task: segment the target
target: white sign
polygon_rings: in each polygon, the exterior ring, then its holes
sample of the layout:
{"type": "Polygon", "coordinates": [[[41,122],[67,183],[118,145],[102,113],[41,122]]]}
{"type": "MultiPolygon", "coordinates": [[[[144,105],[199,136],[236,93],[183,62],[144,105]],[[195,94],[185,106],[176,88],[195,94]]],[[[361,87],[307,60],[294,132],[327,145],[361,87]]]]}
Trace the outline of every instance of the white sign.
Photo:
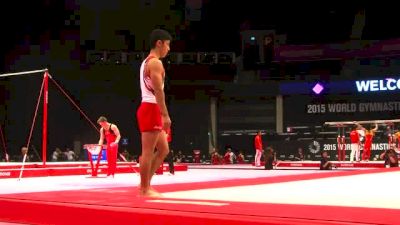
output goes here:
{"type": "Polygon", "coordinates": [[[390,78],[382,80],[368,80],[356,81],[356,85],[358,93],[359,92],[370,92],[389,91],[394,91],[400,89],[400,79],[397,80],[390,78]]]}
{"type": "MultiPolygon", "coordinates": [[[[383,143],[380,142],[376,143],[372,143],[371,150],[374,151],[379,151],[388,150],[389,148],[389,144],[387,143],[383,143]]],[[[327,143],[325,143],[322,145],[322,149],[325,151],[336,151],[337,149],[337,144],[327,143]]],[[[352,144],[349,143],[345,144],[345,150],[351,150],[351,145],[352,144]]],[[[311,142],[310,146],[312,144],[311,142]]],[[[312,153],[314,153],[313,151],[312,153]]]]}
{"type": "Polygon", "coordinates": [[[362,113],[377,112],[400,112],[400,101],[392,101],[390,102],[378,102],[344,103],[340,103],[318,104],[308,104],[306,109],[308,114],[315,114],[336,113],[354,113],[358,112],[362,113]]]}

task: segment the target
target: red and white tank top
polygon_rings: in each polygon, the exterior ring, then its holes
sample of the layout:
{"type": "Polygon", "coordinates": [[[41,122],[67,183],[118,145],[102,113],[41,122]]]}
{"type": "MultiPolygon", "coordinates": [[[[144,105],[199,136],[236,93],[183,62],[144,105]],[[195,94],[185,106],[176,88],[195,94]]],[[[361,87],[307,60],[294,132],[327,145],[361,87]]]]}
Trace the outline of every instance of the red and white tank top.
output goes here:
{"type": "MultiPolygon", "coordinates": [[[[141,90],[142,102],[154,103],[155,104],[157,103],[156,100],[150,75],[149,70],[145,68],[147,64],[150,59],[157,58],[154,56],[148,56],[142,63],[140,69],[140,84],[141,90]]],[[[165,72],[163,75],[163,80],[165,76],[165,72]]],[[[164,87],[164,81],[163,83],[163,89],[164,87]]]]}

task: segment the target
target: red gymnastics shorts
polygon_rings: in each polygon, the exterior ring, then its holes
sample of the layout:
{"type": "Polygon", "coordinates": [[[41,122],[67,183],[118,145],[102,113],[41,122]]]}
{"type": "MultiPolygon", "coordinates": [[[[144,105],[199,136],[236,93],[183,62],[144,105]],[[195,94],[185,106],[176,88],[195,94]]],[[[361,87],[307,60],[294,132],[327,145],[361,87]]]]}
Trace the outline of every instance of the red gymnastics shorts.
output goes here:
{"type": "Polygon", "coordinates": [[[158,105],[154,103],[142,102],[137,112],[137,119],[139,127],[140,132],[158,131],[162,130],[162,119],[160,109],[158,105]]]}

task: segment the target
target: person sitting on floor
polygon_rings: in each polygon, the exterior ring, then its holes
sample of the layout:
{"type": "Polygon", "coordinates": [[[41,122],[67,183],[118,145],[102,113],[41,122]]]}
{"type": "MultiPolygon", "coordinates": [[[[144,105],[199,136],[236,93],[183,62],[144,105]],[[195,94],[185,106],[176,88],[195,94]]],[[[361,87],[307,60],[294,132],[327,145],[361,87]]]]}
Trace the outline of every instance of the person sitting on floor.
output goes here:
{"type": "Polygon", "coordinates": [[[244,156],[242,151],[240,151],[236,158],[238,164],[244,164],[245,163],[244,156]]]}
{"type": "Polygon", "coordinates": [[[265,165],[264,165],[266,170],[271,170],[273,169],[273,165],[275,160],[275,155],[274,151],[272,147],[266,147],[268,148],[264,151],[264,155],[265,165]]]}
{"type": "Polygon", "coordinates": [[[332,168],[332,164],[328,159],[328,153],[327,151],[323,151],[321,154],[320,170],[331,170],[332,168]]]}
{"type": "Polygon", "coordinates": [[[233,164],[236,159],[236,155],[233,153],[231,148],[227,148],[227,151],[224,157],[224,160],[225,164],[233,164]]]}
{"type": "Polygon", "coordinates": [[[221,164],[221,157],[218,153],[216,149],[214,148],[211,154],[211,164],[216,165],[221,164]]]}
{"type": "Polygon", "coordinates": [[[380,155],[380,159],[386,160],[385,161],[385,167],[399,167],[399,162],[398,157],[396,151],[392,148],[388,150],[386,150],[380,155]]]}
{"type": "Polygon", "coordinates": [[[295,160],[300,161],[304,161],[305,159],[304,151],[303,148],[299,147],[298,150],[296,157],[295,155],[295,160]]]}

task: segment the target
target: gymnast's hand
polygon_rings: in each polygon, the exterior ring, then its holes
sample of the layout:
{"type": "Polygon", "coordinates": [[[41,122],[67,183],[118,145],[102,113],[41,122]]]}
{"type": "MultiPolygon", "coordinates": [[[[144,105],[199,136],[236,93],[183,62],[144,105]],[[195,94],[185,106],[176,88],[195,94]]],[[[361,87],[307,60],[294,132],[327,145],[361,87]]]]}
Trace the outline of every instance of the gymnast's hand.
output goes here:
{"type": "Polygon", "coordinates": [[[162,118],[163,126],[163,130],[167,131],[169,129],[171,125],[171,120],[169,116],[170,115],[163,115],[162,118]]]}
{"type": "Polygon", "coordinates": [[[110,147],[114,147],[118,145],[118,143],[114,142],[113,141],[110,145],[110,147]]]}

